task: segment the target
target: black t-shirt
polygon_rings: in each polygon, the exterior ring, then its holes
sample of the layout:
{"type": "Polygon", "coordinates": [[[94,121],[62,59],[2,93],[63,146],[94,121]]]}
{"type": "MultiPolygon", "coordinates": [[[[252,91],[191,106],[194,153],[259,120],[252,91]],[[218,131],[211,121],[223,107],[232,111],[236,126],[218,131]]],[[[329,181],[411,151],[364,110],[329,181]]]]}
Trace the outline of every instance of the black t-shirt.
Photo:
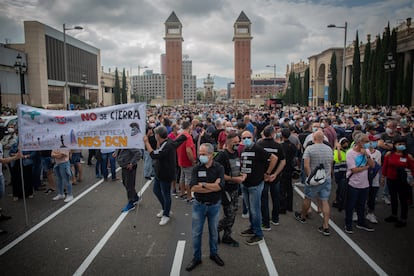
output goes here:
{"type": "Polygon", "coordinates": [[[245,147],[241,154],[241,163],[242,165],[241,172],[247,174],[247,177],[243,184],[248,187],[256,186],[260,184],[263,180],[265,171],[267,168],[268,160],[271,154],[265,150],[262,146],[256,144],[252,144],[254,145],[250,147],[245,147]]]}
{"type": "MultiPolygon", "coordinates": [[[[278,143],[273,140],[275,139],[269,138],[265,138],[258,141],[257,144],[263,147],[267,152],[272,153],[276,155],[278,159],[277,163],[272,172],[273,173],[274,173],[282,160],[285,160],[285,155],[281,145],[278,143]]],[[[280,174],[278,175],[274,182],[278,182],[280,174]]],[[[270,162],[268,160],[266,167],[267,168],[270,162]]]]}
{"type": "MultiPolygon", "coordinates": [[[[220,184],[221,188],[224,189],[224,170],[223,166],[219,163],[214,160],[212,166],[207,169],[204,164],[199,164],[194,167],[192,171],[192,175],[191,179],[190,186],[191,187],[198,184],[199,182],[203,182],[210,183],[215,182],[219,178],[221,179],[220,184]]],[[[221,191],[206,193],[193,193],[197,201],[205,203],[205,202],[216,203],[221,199],[222,189],[221,191]]]]}
{"type": "MultiPolygon", "coordinates": [[[[225,150],[220,152],[216,155],[215,160],[216,161],[221,164],[224,168],[224,174],[229,176],[236,177],[240,175],[241,166],[240,159],[238,155],[237,151],[230,153],[226,148],[225,150]]],[[[238,189],[238,184],[230,181],[225,181],[225,190],[229,191],[233,191],[238,189]]]]}

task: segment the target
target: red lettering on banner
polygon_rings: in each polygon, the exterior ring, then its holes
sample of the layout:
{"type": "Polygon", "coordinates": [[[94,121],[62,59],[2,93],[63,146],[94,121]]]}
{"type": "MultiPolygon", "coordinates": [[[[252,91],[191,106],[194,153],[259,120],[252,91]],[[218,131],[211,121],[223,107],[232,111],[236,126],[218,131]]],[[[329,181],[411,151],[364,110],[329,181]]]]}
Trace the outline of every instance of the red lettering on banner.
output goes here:
{"type": "Polygon", "coordinates": [[[82,121],[88,120],[87,121],[91,120],[93,121],[97,120],[97,115],[94,113],[82,113],[81,116],[82,121]]]}

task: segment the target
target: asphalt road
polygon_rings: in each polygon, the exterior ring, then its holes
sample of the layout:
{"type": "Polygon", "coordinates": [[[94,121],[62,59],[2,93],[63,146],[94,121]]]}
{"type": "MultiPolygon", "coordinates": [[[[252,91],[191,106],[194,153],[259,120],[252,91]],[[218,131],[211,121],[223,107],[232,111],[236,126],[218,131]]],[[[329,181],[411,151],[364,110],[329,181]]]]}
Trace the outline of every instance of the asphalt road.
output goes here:
{"type": "MultiPolygon", "coordinates": [[[[225,267],[219,267],[209,259],[207,223],[203,237],[203,263],[189,274],[185,268],[192,258],[191,227],[191,205],[174,197],[172,205],[173,214],[170,223],[164,226],[158,226],[159,219],[155,216],[161,208],[152,192],[152,185],[142,177],[142,162],[137,171],[137,190],[142,190],[142,198],[137,209],[126,214],[121,214],[120,210],[126,203],[126,193],[120,181],[106,182],[95,178],[94,169],[83,164],[85,175],[83,182],[74,187],[75,200],[69,203],[51,201],[52,196],[36,191],[34,199],[27,199],[28,215],[28,226],[25,218],[23,201],[12,202],[11,196],[1,199],[0,206],[12,219],[0,222],[0,228],[9,232],[0,236],[0,275],[199,275],[373,275],[377,274],[400,275],[414,275],[413,253],[414,239],[414,211],[410,208],[408,228],[398,229],[382,221],[390,212],[391,207],[378,200],[377,212],[380,222],[372,233],[354,228],[354,234],[348,235],[343,232],[344,214],[332,209],[331,237],[322,236],[317,230],[323,220],[315,212],[305,225],[296,221],[292,213],[280,216],[280,226],[272,226],[271,231],[265,232],[265,242],[259,246],[247,246],[239,233],[248,226],[248,220],[241,218],[241,209],[236,219],[233,237],[241,243],[239,249],[219,244],[219,254],[225,262],[225,267]]],[[[294,209],[299,210],[302,200],[299,188],[294,194],[294,209]]],[[[9,193],[12,187],[7,186],[9,193]]]]}

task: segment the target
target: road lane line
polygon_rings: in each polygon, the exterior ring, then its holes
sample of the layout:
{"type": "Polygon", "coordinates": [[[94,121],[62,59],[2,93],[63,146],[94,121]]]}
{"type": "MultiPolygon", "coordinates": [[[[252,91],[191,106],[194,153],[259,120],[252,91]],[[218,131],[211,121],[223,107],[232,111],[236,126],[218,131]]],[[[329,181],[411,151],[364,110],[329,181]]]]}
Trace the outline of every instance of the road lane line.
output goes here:
{"type": "MultiPolygon", "coordinates": [[[[0,256],[4,254],[9,250],[15,246],[34,232],[43,226],[72,205],[92,190],[94,189],[104,182],[103,178],[93,185],[79,195],[75,197],[74,198],[74,199],[68,203],[67,203],[59,209],[47,217],[36,225],[20,236],[4,247],[0,250],[0,256]]],[[[118,171],[122,168],[117,168],[116,172],[117,171],[118,171]]]]}
{"type": "MultiPolygon", "coordinates": [[[[92,262],[102,249],[113,234],[125,218],[130,212],[123,212],[125,213],[121,213],[121,214],[115,222],[105,234],[95,247],[79,267],[75,272],[73,275],[83,275],[83,274],[92,262]]],[[[146,183],[138,193],[139,196],[141,197],[145,191],[152,182],[152,180],[148,180],[146,183]]],[[[138,203],[137,208],[139,205],[138,203]]]]}
{"type": "Polygon", "coordinates": [[[269,274],[271,276],[278,276],[278,273],[275,266],[268,248],[266,242],[264,241],[258,245],[261,251],[263,258],[269,274]]]}
{"type": "Polygon", "coordinates": [[[177,243],[176,251],[175,254],[172,267],[170,274],[170,276],[179,276],[180,274],[183,257],[184,253],[185,245],[186,241],[184,240],[179,240],[177,243]]]}
{"type": "MultiPolygon", "coordinates": [[[[339,235],[359,256],[379,275],[388,275],[385,271],[358,246],[342,229],[335,224],[333,220],[329,219],[329,224],[339,235]]],[[[297,187],[294,187],[295,191],[303,198],[305,197],[304,193],[297,187]]],[[[311,205],[314,210],[317,211],[317,205],[312,202],[311,201],[311,205]]],[[[323,217],[323,215],[321,212],[320,216],[323,217]]]]}

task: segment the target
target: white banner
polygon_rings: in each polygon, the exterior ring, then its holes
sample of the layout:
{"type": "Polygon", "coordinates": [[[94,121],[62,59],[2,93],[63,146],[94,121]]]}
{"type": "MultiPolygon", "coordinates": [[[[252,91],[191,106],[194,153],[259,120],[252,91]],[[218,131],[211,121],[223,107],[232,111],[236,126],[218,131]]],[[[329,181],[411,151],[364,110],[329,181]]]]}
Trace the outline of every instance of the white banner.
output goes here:
{"type": "Polygon", "coordinates": [[[92,109],[71,111],[61,110],[51,110],[35,108],[30,106],[22,105],[18,105],[18,119],[19,143],[22,150],[49,150],[64,147],[73,149],[108,148],[144,148],[143,137],[146,130],[146,107],[145,103],[136,103],[132,104],[124,104],[92,109]]]}

